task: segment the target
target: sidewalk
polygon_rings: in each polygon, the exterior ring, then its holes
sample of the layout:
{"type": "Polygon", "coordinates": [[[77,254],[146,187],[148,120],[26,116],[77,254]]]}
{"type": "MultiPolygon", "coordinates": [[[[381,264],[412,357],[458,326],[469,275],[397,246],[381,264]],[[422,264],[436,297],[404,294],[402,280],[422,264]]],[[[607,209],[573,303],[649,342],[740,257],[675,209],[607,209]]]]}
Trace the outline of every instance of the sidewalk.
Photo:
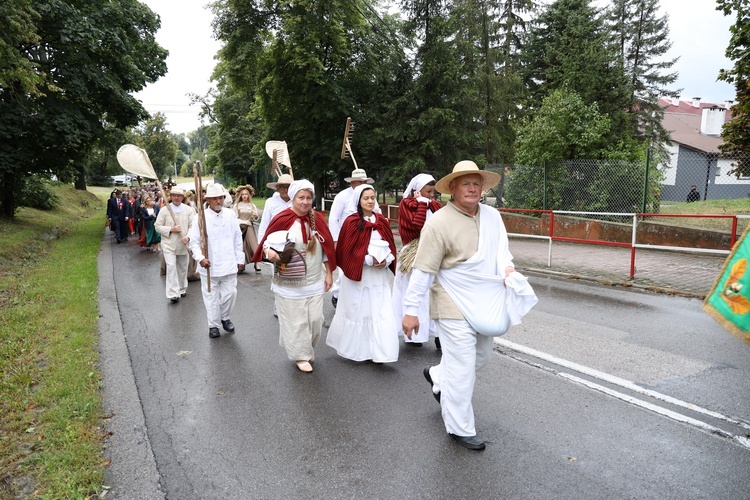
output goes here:
{"type": "Polygon", "coordinates": [[[569,278],[584,279],[614,286],[629,286],[642,288],[663,293],[670,293],[703,299],[707,295],[718,276],[727,256],[722,255],[718,256],[683,252],[637,249],[635,259],[636,269],[634,279],[630,279],[631,252],[629,248],[603,246],[599,245],[553,242],[551,264],[548,268],[548,256],[549,244],[548,240],[510,237],[510,247],[516,265],[519,269],[534,272],[557,274],[569,278]]]}

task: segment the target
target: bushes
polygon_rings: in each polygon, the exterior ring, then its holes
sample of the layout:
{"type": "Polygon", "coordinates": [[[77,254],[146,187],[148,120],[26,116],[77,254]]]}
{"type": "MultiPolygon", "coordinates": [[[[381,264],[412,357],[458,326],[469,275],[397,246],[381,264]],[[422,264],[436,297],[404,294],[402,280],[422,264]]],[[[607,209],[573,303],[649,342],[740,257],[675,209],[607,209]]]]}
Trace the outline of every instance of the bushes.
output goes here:
{"type": "Polygon", "coordinates": [[[59,182],[50,180],[38,175],[32,175],[24,178],[18,184],[17,202],[18,206],[33,208],[44,210],[49,210],[59,205],[61,201],[59,196],[55,193],[55,188],[61,185],[59,182]]]}

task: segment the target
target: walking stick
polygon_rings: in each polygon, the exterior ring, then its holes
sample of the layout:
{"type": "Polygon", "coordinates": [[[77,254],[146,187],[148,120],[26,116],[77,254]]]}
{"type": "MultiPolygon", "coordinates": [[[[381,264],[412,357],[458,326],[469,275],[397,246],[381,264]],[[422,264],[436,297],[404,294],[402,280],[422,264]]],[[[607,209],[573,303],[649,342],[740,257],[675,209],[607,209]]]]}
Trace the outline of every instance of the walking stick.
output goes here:
{"type": "MultiPolygon", "coordinates": [[[[196,192],[196,203],[198,211],[198,218],[199,230],[201,237],[201,250],[206,259],[208,259],[208,247],[205,216],[202,189],[202,179],[201,181],[202,170],[201,161],[196,161],[194,164],[194,180],[196,192]]],[[[206,267],[207,289],[208,293],[211,293],[210,274],[210,267],[206,267]]]]}

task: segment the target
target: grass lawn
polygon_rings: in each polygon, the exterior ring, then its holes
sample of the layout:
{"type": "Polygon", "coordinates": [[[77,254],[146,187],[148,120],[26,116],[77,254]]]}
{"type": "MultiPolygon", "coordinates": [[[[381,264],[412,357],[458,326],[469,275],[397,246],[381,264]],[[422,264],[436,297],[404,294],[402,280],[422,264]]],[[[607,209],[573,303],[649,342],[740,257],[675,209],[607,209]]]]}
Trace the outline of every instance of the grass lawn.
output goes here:
{"type": "Polygon", "coordinates": [[[0,498],[19,498],[37,496],[44,498],[87,498],[107,489],[103,484],[103,425],[98,357],[97,255],[101,244],[105,202],[90,193],[75,191],[71,186],[61,186],[57,192],[66,203],[50,212],[23,208],[18,210],[16,219],[0,219],[0,450],[0,498]]]}

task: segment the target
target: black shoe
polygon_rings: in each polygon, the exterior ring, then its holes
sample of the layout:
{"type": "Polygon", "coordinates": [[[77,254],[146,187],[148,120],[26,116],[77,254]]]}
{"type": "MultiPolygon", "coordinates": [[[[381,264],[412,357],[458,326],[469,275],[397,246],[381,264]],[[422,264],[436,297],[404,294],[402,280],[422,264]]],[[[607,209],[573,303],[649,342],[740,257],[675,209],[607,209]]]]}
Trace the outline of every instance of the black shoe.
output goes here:
{"type": "Polygon", "coordinates": [[[216,338],[220,336],[220,333],[218,328],[216,327],[212,327],[210,328],[209,329],[209,337],[212,338],[216,338]]]}
{"type": "Polygon", "coordinates": [[[441,343],[439,337],[435,337],[435,342],[436,348],[437,350],[441,350],[441,343]]]}
{"type": "Polygon", "coordinates": [[[233,324],[230,319],[226,319],[228,320],[221,320],[222,326],[226,332],[230,333],[234,333],[235,332],[235,328],[233,324]]]}
{"type": "Polygon", "coordinates": [[[414,347],[422,347],[423,343],[419,342],[405,342],[406,345],[414,347]]]}
{"type": "Polygon", "coordinates": [[[259,274],[263,271],[261,269],[256,267],[255,269],[255,273],[258,274],[259,274]]]}
{"type": "Polygon", "coordinates": [[[332,297],[332,304],[335,309],[337,307],[337,303],[338,301],[337,297],[333,296],[332,297]]]}
{"type": "Polygon", "coordinates": [[[170,299],[170,303],[174,303],[173,304],[178,302],[179,300],[179,298],[177,297],[173,297],[171,298],[170,299]]]}
{"type": "Polygon", "coordinates": [[[180,297],[184,297],[182,298],[186,297],[187,293],[185,292],[186,293],[181,293],[180,297]]]}
{"type": "Polygon", "coordinates": [[[486,447],[485,443],[482,439],[475,435],[473,436],[460,436],[453,434],[448,435],[455,440],[458,444],[468,449],[478,451],[484,450],[486,447]]]}
{"type": "MultiPolygon", "coordinates": [[[[430,383],[431,387],[431,389],[434,385],[434,384],[430,375],[429,371],[429,367],[427,367],[423,369],[423,374],[426,380],[430,383]]],[[[432,393],[437,402],[440,403],[441,399],[441,395],[440,392],[436,393],[431,390],[432,393]]]]}

